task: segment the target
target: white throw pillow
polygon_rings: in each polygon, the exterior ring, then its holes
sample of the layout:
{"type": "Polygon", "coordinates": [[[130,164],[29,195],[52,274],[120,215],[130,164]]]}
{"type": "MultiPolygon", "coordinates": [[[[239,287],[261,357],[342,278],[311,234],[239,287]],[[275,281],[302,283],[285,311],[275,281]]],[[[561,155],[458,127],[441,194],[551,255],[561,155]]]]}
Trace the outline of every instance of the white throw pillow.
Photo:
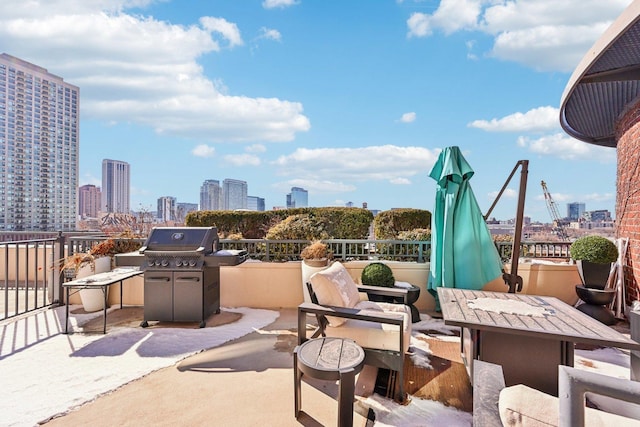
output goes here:
{"type": "MultiPolygon", "coordinates": [[[[360,296],[356,284],[344,266],[339,262],[334,262],[331,266],[323,270],[312,275],[310,281],[319,303],[323,305],[329,305],[341,307],[353,308],[360,300],[360,296]]],[[[335,327],[343,324],[347,319],[333,317],[328,319],[331,325],[335,327]]]]}

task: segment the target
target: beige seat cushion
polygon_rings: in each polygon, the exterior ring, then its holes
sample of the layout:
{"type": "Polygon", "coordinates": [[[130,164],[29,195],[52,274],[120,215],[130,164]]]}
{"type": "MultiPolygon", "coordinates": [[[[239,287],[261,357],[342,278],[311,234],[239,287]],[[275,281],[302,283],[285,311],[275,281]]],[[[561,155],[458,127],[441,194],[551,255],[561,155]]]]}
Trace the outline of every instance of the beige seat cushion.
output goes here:
{"type": "MultiPolygon", "coordinates": [[[[501,390],[498,404],[501,420],[504,426],[521,426],[526,427],[559,426],[559,419],[558,399],[555,397],[524,385],[514,385],[501,390]]],[[[640,421],[605,412],[590,408],[586,408],[585,419],[585,425],[589,427],[615,427],[640,426],[640,421]]]]}
{"type": "MultiPolygon", "coordinates": [[[[352,339],[362,347],[366,348],[399,351],[400,331],[399,326],[359,320],[349,319],[338,327],[336,327],[330,324],[325,331],[327,336],[347,338],[352,339]]],[[[397,313],[403,315],[403,330],[404,338],[402,351],[407,352],[410,343],[411,335],[411,312],[409,307],[402,304],[396,304],[382,303],[367,301],[363,301],[355,305],[355,308],[360,309],[362,314],[374,315],[381,312],[392,313],[397,313]]]]}
{"type": "MultiPolygon", "coordinates": [[[[360,301],[360,296],[356,284],[344,266],[339,262],[334,262],[331,266],[312,275],[310,281],[319,303],[318,304],[352,308],[360,301]]],[[[334,317],[327,317],[331,326],[339,326],[345,323],[346,319],[334,317]]]]}

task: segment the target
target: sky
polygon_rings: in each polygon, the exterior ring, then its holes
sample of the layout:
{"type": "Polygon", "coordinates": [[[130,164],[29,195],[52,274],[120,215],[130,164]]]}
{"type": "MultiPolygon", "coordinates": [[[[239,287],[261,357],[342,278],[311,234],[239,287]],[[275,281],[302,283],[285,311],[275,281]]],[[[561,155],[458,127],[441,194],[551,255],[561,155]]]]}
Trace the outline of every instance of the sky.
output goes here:
{"type": "MultiPolygon", "coordinates": [[[[0,51],[34,63],[80,88],[80,184],[101,185],[102,159],[122,160],[131,164],[131,209],[156,210],[158,197],[174,196],[178,202],[199,203],[199,188],[205,180],[239,179],[248,182],[248,195],[264,197],[267,209],[286,206],[286,195],[294,186],[308,189],[309,206],[344,206],[346,202],[379,210],[402,208],[434,209],[436,182],[428,176],[443,147],[458,146],[475,172],[470,182],[482,211],[486,212],[519,160],[529,160],[525,215],[542,222],[551,222],[540,182],[544,180],[562,216],[569,202],[584,202],[586,210],[608,209],[615,215],[616,149],[590,145],[569,137],[559,126],[559,107],[563,91],[579,60],[632,0],[280,0],[1,0],[0,5],[0,51]]],[[[490,216],[503,220],[515,217],[520,173],[516,173],[490,216]]]]}

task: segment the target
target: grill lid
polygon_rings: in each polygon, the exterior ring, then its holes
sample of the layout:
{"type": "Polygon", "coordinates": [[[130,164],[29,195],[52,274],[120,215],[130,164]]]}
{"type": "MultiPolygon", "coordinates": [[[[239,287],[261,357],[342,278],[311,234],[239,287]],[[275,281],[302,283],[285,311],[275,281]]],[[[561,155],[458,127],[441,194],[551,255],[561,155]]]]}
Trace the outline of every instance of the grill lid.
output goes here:
{"type": "Polygon", "coordinates": [[[217,227],[154,227],[151,231],[145,243],[139,251],[142,255],[147,251],[160,252],[193,251],[201,253],[205,255],[213,253],[217,250],[218,240],[217,227]]]}

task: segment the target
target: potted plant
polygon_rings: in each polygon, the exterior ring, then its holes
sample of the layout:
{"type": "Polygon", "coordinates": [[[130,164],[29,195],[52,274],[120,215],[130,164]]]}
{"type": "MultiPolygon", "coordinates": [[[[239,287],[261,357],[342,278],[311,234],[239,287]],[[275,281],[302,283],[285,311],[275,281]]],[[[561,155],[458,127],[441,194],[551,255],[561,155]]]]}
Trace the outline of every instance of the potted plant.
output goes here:
{"type": "Polygon", "coordinates": [[[324,270],[329,264],[329,259],[331,256],[328,245],[320,240],[315,240],[301,251],[300,256],[302,260],[301,264],[303,297],[305,302],[311,302],[308,290],[306,284],[312,275],[319,271],[324,270]]]}
{"type": "Polygon", "coordinates": [[[403,303],[410,307],[412,314],[412,322],[416,322],[420,321],[420,316],[418,311],[414,304],[418,300],[420,293],[420,288],[409,283],[396,281],[391,268],[386,264],[380,262],[376,262],[366,265],[361,274],[361,284],[367,286],[376,286],[390,288],[405,288],[407,292],[400,295],[382,295],[371,292],[367,292],[368,299],[376,302],[403,303]]]}
{"type": "Polygon", "coordinates": [[[66,279],[75,279],[78,275],[81,270],[86,267],[90,268],[90,271],[94,271],[95,267],[94,263],[95,259],[93,255],[88,252],[78,252],[80,253],[75,253],[63,259],[61,265],[61,269],[64,273],[66,279]]]}
{"type": "Polygon", "coordinates": [[[320,240],[316,240],[304,248],[301,252],[300,257],[302,258],[303,262],[310,266],[319,267],[326,266],[328,262],[329,256],[329,252],[328,245],[320,240]]]}
{"type": "Polygon", "coordinates": [[[395,287],[395,279],[392,271],[390,267],[383,263],[375,262],[367,265],[363,270],[361,276],[361,281],[363,285],[376,286],[391,287],[395,287]]]}
{"type": "Polygon", "coordinates": [[[570,247],[570,252],[571,258],[577,262],[579,272],[584,284],[589,287],[604,289],[607,284],[613,263],[618,259],[618,251],[616,245],[610,240],[604,237],[596,235],[591,235],[582,237],[573,242],[570,247]]]}

